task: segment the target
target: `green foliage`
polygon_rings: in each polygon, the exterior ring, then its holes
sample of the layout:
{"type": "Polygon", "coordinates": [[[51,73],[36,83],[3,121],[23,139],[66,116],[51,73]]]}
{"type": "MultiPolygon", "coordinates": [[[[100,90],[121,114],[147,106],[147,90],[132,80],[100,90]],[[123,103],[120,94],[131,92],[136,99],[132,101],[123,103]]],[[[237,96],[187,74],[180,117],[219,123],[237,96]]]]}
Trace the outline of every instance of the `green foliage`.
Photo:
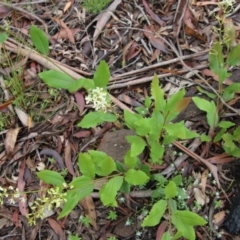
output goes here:
{"type": "Polygon", "coordinates": [[[8,36],[6,32],[2,32],[4,33],[0,33],[0,43],[3,43],[7,40],[8,36]]]}
{"type": "Polygon", "coordinates": [[[61,187],[65,181],[62,175],[54,171],[48,170],[44,170],[38,173],[37,174],[38,177],[43,181],[49,184],[50,184],[61,187]]]}
{"type": "Polygon", "coordinates": [[[38,51],[45,55],[48,55],[49,51],[49,43],[48,39],[46,35],[42,30],[37,27],[33,25],[30,28],[30,36],[34,46],[36,47],[38,51]]]}
{"type": "Polygon", "coordinates": [[[103,111],[100,111],[96,112],[91,112],[85,115],[82,120],[78,125],[79,127],[86,128],[90,128],[99,124],[106,121],[107,122],[113,122],[117,120],[117,117],[115,115],[108,113],[107,113],[103,111]]]}
{"type": "Polygon", "coordinates": [[[82,240],[82,238],[78,237],[79,236],[69,235],[68,238],[68,240],[82,240]]]}
{"type": "Polygon", "coordinates": [[[95,14],[101,12],[107,5],[108,4],[112,1],[110,0],[83,0],[82,6],[83,4],[83,6],[87,11],[95,14]]]}
{"type": "Polygon", "coordinates": [[[117,219],[117,215],[116,211],[114,211],[110,210],[109,215],[108,213],[107,219],[112,220],[116,220],[117,219]]]}

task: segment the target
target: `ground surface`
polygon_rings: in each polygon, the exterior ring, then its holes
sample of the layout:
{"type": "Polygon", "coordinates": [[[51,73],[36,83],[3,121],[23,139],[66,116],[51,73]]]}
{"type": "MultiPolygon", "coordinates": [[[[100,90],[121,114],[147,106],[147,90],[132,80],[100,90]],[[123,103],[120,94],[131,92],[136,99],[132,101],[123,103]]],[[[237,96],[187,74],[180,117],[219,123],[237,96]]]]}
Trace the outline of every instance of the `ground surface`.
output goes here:
{"type": "MultiPolygon", "coordinates": [[[[133,132],[126,130],[123,123],[104,124],[93,129],[82,129],[76,126],[85,114],[93,109],[84,102],[85,91],[81,90],[71,95],[66,90],[48,88],[37,75],[44,70],[52,68],[41,55],[31,54],[26,46],[32,44],[28,33],[32,23],[45,31],[50,41],[49,59],[55,59],[55,64],[66,68],[68,73],[74,77],[82,76],[88,78],[92,77],[96,68],[101,60],[105,60],[110,67],[111,77],[108,88],[113,97],[116,111],[121,115],[123,109],[134,109],[143,104],[145,97],[149,95],[149,89],[154,73],[157,74],[167,95],[185,88],[187,97],[198,95],[197,86],[212,91],[195,75],[196,71],[207,80],[210,85],[216,88],[217,78],[208,68],[208,55],[212,42],[216,37],[215,27],[220,28],[215,16],[223,14],[215,1],[154,1],[137,0],[133,1],[115,0],[111,6],[111,15],[107,10],[98,15],[84,11],[80,1],[49,1],[30,1],[34,4],[24,4],[25,0],[0,4],[0,33],[7,31],[8,38],[0,47],[0,167],[0,186],[18,188],[25,192],[34,191],[28,195],[25,211],[19,203],[11,204],[6,197],[0,208],[0,239],[66,239],[71,235],[79,236],[83,239],[106,239],[112,237],[119,239],[157,239],[162,229],[157,227],[142,229],[139,217],[141,208],[152,203],[148,193],[154,186],[147,186],[144,190],[132,189],[140,195],[125,195],[127,200],[119,205],[115,210],[118,216],[116,220],[106,219],[111,209],[103,206],[98,198],[89,197],[79,203],[77,207],[65,218],[57,220],[58,210],[52,212],[49,217],[38,221],[36,226],[29,226],[25,216],[29,206],[35,197],[39,189],[43,187],[36,175],[43,164],[46,169],[61,171],[66,165],[67,171],[66,180],[70,181],[79,174],[76,162],[79,152],[94,149],[105,151],[116,160],[121,161],[129,146],[124,139],[133,132]],[[93,224],[88,227],[78,220],[81,215],[88,215],[93,224]],[[129,217],[132,221],[131,226],[126,226],[126,222],[129,217]],[[136,236],[137,231],[141,231],[141,236],[136,236]]],[[[190,193],[189,208],[208,218],[209,225],[196,229],[197,239],[217,239],[217,235],[221,232],[221,239],[240,239],[225,230],[223,223],[232,205],[229,199],[238,193],[239,181],[239,159],[227,156],[219,146],[213,144],[209,150],[206,144],[200,144],[194,152],[218,167],[218,174],[222,188],[219,190],[210,177],[205,181],[207,199],[198,210],[194,209],[195,196],[190,193]],[[215,194],[219,191],[218,206],[215,205],[215,194]]],[[[197,132],[208,132],[205,112],[199,111],[191,101],[189,105],[174,121],[189,121],[197,132]]],[[[189,157],[177,168],[184,169],[183,178],[195,181],[203,178],[204,174],[209,173],[207,167],[189,157]]],[[[236,30],[236,42],[239,43],[239,4],[237,0],[227,17],[234,23],[236,30]]],[[[171,155],[174,148],[169,150],[163,165],[151,167],[154,172],[164,173],[177,158],[171,155]]],[[[234,68],[227,84],[240,81],[238,68],[234,68]]],[[[239,125],[240,117],[228,115],[227,119],[239,125]]],[[[239,108],[239,95],[230,104],[234,108],[239,108]]],[[[190,146],[192,140],[185,145],[190,146]]],[[[231,112],[224,108],[225,113],[231,112]]]]}

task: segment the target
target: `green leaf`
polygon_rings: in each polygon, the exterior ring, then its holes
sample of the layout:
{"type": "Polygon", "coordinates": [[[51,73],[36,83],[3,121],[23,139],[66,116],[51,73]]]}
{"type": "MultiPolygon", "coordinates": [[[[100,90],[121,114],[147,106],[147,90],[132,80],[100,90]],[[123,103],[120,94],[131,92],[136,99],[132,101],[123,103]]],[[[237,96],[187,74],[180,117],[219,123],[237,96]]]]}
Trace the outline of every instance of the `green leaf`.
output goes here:
{"type": "Polygon", "coordinates": [[[54,70],[48,70],[50,71],[45,71],[37,75],[50,87],[64,89],[68,89],[68,86],[75,81],[75,80],[68,75],[64,73],[54,70]]]}
{"type": "Polygon", "coordinates": [[[227,129],[233,126],[235,126],[235,123],[234,123],[230,121],[220,121],[218,125],[219,127],[227,129]]]}
{"type": "Polygon", "coordinates": [[[66,197],[67,201],[64,205],[62,210],[59,215],[58,218],[59,219],[69,214],[78,203],[79,201],[85,197],[90,195],[93,192],[94,186],[92,179],[89,178],[84,176],[80,176],[82,177],[75,178],[70,184],[72,186],[76,188],[68,191],[67,190],[67,195],[66,197]]]}
{"type": "Polygon", "coordinates": [[[227,58],[227,64],[230,66],[236,66],[240,64],[240,44],[237,45],[231,49],[230,53],[228,53],[227,58]]]}
{"type": "Polygon", "coordinates": [[[173,197],[177,196],[177,188],[175,182],[171,181],[169,181],[169,182],[165,188],[165,197],[166,199],[175,198],[173,197]]]}
{"type": "Polygon", "coordinates": [[[119,161],[115,161],[117,170],[118,171],[123,173],[126,172],[125,166],[119,161]]]}
{"type": "Polygon", "coordinates": [[[144,136],[148,134],[151,130],[151,123],[152,119],[148,118],[142,118],[134,122],[135,125],[135,128],[136,134],[140,136],[144,136]]]}
{"type": "MultiPolygon", "coordinates": [[[[189,130],[184,124],[184,121],[180,121],[182,122],[175,123],[171,123],[171,122],[165,125],[164,128],[168,134],[176,139],[189,139],[194,138],[198,136],[198,134],[189,130]]],[[[167,137],[166,135],[165,138],[167,137]]]]}
{"type": "Polygon", "coordinates": [[[101,189],[99,193],[100,193],[100,198],[103,204],[106,206],[108,205],[116,207],[117,206],[116,197],[117,193],[121,187],[123,182],[123,177],[121,176],[116,176],[111,179],[105,184],[104,185],[101,189]]]}
{"type": "Polygon", "coordinates": [[[34,46],[43,54],[46,55],[49,53],[49,42],[47,37],[45,33],[40,29],[34,25],[33,24],[30,28],[30,36],[34,46]]]}
{"type": "Polygon", "coordinates": [[[224,89],[223,95],[223,99],[227,102],[233,99],[234,98],[234,94],[236,93],[240,93],[240,83],[232,83],[232,84],[224,89]]]}
{"type": "Polygon", "coordinates": [[[127,125],[130,129],[135,129],[135,122],[138,120],[144,118],[141,115],[132,113],[127,110],[124,110],[124,120],[127,125]]]}
{"type": "Polygon", "coordinates": [[[214,42],[214,43],[209,55],[209,64],[211,71],[219,76],[219,74],[220,70],[224,68],[224,59],[222,51],[222,45],[218,42],[214,42]]]}
{"type": "Polygon", "coordinates": [[[108,113],[103,112],[105,113],[101,115],[101,120],[104,122],[115,122],[117,119],[116,115],[108,113]]]}
{"type": "Polygon", "coordinates": [[[131,154],[130,150],[125,154],[124,159],[124,164],[129,168],[135,168],[135,167],[137,163],[137,158],[136,156],[132,157],[131,158],[131,154]]]}
{"type": "Polygon", "coordinates": [[[165,148],[164,150],[164,145],[160,145],[160,143],[155,141],[151,143],[150,149],[150,153],[151,163],[156,163],[160,164],[162,163],[162,159],[164,152],[165,148]]]}
{"type": "Polygon", "coordinates": [[[216,98],[216,95],[213,93],[207,91],[198,86],[196,86],[197,90],[201,93],[207,95],[209,98],[214,99],[216,98]]]}
{"type": "Polygon", "coordinates": [[[78,125],[80,127],[84,128],[88,128],[95,127],[97,125],[106,121],[109,122],[113,122],[117,120],[117,118],[116,116],[112,114],[106,113],[103,111],[99,111],[97,112],[91,112],[85,115],[81,121],[78,125]]]}
{"type": "Polygon", "coordinates": [[[8,36],[6,32],[2,32],[1,34],[0,32],[0,43],[3,43],[7,40],[8,36]]]}
{"type": "Polygon", "coordinates": [[[219,119],[219,118],[216,106],[214,102],[212,100],[211,102],[206,100],[202,98],[197,97],[193,97],[192,99],[196,106],[201,110],[207,112],[207,121],[209,125],[211,128],[215,128],[217,126],[219,119]]]}
{"type": "Polygon", "coordinates": [[[183,98],[185,94],[185,90],[183,89],[173,95],[171,97],[167,102],[166,106],[163,111],[166,118],[166,120],[164,121],[168,122],[172,120],[183,110],[187,107],[191,99],[192,98],[187,98],[183,99],[183,98]]]}
{"type": "Polygon", "coordinates": [[[70,83],[67,88],[70,93],[75,92],[82,88],[87,89],[85,90],[93,89],[95,87],[94,83],[92,79],[82,78],[77,80],[76,80],[70,83]]]}
{"type": "Polygon", "coordinates": [[[158,111],[163,111],[166,105],[166,101],[164,99],[164,93],[163,89],[160,88],[159,84],[159,80],[156,74],[154,74],[154,76],[151,86],[151,93],[153,98],[155,102],[155,109],[158,111]]]}
{"type": "Polygon", "coordinates": [[[121,187],[120,192],[123,193],[129,194],[131,190],[131,185],[127,182],[124,180],[123,179],[123,183],[121,187]]]}
{"type": "Polygon", "coordinates": [[[144,104],[147,109],[151,108],[150,107],[152,102],[151,101],[150,97],[147,96],[144,101],[144,104]]]}
{"type": "Polygon", "coordinates": [[[172,239],[170,234],[168,230],[167,232],[165,232],[162,236],[161,240],[171,240],[172,239]]]}
{"type": "Polygon", "coordinates": [[[202,226],[208,223],[207,222],[204,218],[203,218],[197,214],[193,212],[189,211],[179,211],[179,210],[173,213],[173,215],[179,219],[184,224],[190,226],[202,226]]]}
{"type": "Polygon", "coordinates": [[[97,175],[102,176],[107,176],[111,174],[112,172],[116,170],[116,164],[114,160],[109,156],[105,153],[100,151],[90,150],[89,153],[93,162],[94,162],[95,166],[95,170],[97,175]]]}
{"type": "Polygon", "coordinates": [[[223,144],[223,148],[227,154],[228,154],[235,157],[240,157],[240,148],[235,144],[233,140],[234,140],[234,136],[228,133],[226,133],[222,135],[222,139],[224,140],[223,144]]]}
{"type": "Polygon", "coordinates": [[[172,181],[177,185],[175,186],[180,186],[182,183],[182,176],[181,175],[177,175],[170,180],[172,181]]]}
{"type": "Polygon", "coordinates": [[[201,134],[200,138],[201,140],[201,142],[210,142],[211,140],[211,138],[205,134],[201,134]]]}
{"type": "Polygon", "coordinates": [[[78,163],[80,171],[82,174],[83,175],[92,179],[96,178],[95,177],[95,167],[92,160],[91,161],[91,156],[89,154],[85,153],[80,153],[78,159],[78,163]]]}
{"type": "Polygon", "coordinates": [[[50,184],[61,187],[65,181],[62,175],[57,172],[49,170],[43,170],[39,172],[38,171],[37,175],[40,179],[46,183],[50,184]]]}
{"type": "Polygon", "coordinates": [[[142,153],[146,145],[145,141],[140,137],[138,136],[126,136],[127,141],[131,144],[131,157],[137,156],[138,155],[142,153]]]}
{"type": "Polygon", "coordinates": [[[163,215],[166,210],[167,206],[167,201],[165,200],[161,200],[155,203],[150,211],[149,215],[145,218],[141,226],[144,227],[148,227],[156,226],[160,221],[163,215]]]}
{"type": "Polygon", "coordinates": [[[149,179],[149,177],[144,172],[139,170],[129,169],[125,174],[125,180],[129,183],[133,185],[142,185],[146,183],[149,179]]]}
{"type": "Polygon", "coordinates": [[[101,61],[94,74],[93,80],[96,87],[104,87],[102,88],[106,87],[109,81],[110,77],[110,73],[108,65],[105,61],[101,61]]]}
{"type": "Polygon", "coordinates": [[[174,239],[178,239],[180,237],[178,236],[183,236],[187,239],[191,240],[195,240],[196,238],[195,232],[193,227],[188,225],[186,225],[182,222],[180,218],[179,218],[173,214],[172,217],[172,222],[175,226],[177,228],[178,232],[175,234],[174,239]]]}

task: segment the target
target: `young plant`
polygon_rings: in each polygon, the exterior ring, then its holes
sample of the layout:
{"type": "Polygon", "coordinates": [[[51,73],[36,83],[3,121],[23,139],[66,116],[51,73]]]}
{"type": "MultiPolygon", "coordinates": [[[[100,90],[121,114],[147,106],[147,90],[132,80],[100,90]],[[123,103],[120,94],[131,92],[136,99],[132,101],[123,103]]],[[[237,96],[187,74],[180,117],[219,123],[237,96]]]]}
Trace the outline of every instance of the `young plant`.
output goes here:
{"type": "Polygon", "coordinates": [[[170,224],[172,224],[177,228],[178,232],[170,231],[166,232],[165,237],[172,236],[176,239],[182,236],[188,239],[194,239],[195,235],[193,227],[197,225],[204,225],[206,221],[196,214],[185,210],[179,210],[175,199],[178,195],[185,199],[186,195],[179,186],[182,182],[180,175],[168,180],[160,176],[152,176],[150,170],[149,166],[143,163],[138,159],[138,155],[143,151],[146,146],[149,150],[151,163],[162,163],[162,158],[164,154],[164,145],[168,145],[177,139],[186,139],[198,136],[198,134],[192,132],[185,127],[183,122],[179,123],[170,123],[184,108],[188,104],[189,100],[184,98],[184,89],[167,100],[165,100],[163,90],[160,88],[157,77],[154,77],[151,87],[152,97],[153,101],[148,102],[147,108],[153,107],[153,113],[147,118],[139,114],[134,114],[124,111],[124,118],[128,126],[136,131],[136,135],[127,137],[128,142],[131,144],[131,148],[126,154],[124,158],[124,163],[116,161],[103,152],[91,150],[86,153],[80,153],[78,160],[79,171],[82,176],[73,179],[68,185],[60,174],[56,172],[47,170],[42,171],[37,174],[40,179],[49,184],[58,186],[67,185],[65,192],[65,203],[58,217],[61,218],[69,214],[82,198],[86,197],[92,193],[98,180],[104,183],[99,192],[101,202],[106,206],[118,207],[117,195],[121,193],[129,193],[132,186],[136,186],[140,187],[153,180],[159,183],[157,188],[154,192],[153,197],[157,197],[161,199],[153,205],[153,208],[143,222],[142,227],[153,226],[159,223],[162,217],[165,212],[170,215],[170,224]]]}
{"type": "MultiPolygon", "coordinates": [[[[240,44],[235,45],[235,27],[228,22],[227,26],[225,26],[224,31],[224,38],[222,42],[218,41],[215,41],[210,52],[209,57],[209,65],[212,72],[217,75],[219,80],[218,89],[218,95],[216,104],[213,100],[209,101],[202,98],[197,97],[193,97],[193,101],[199,109],[207,113],[207,121],[210,127],[208,137],[202,136],[205,141],[210,141],[217,142],[221,141],[224,151],[231,156],[240,157],[240,140],[239,136],[240,128],[235,126],[235,124],[229,121],[219,121],[220,117],[219,114],[222,110],[222,106],[221,97],[226,103],[233,99],[235,93],[240,93],[240,83],[234,83],[224,89],[223,85],[226,79],[231,75],[228,71],[229,67],[232,67],[240,65],[240,44]],[[216,129],[218,132],[216,135],[216,129]],[[226,55],[226,58],[223,56],[226,55]]],[[[227,21],[225,18],[221,21],[227,21]]]]}
{"type": "Polygon", "coordinates": [[[90,12],[94,14],[101,12],[107,5],[108,4],[112,1],[110,0],[83,0],[83,3],[82,4],[84,8],[85,8],[87,12],[90,12]]]}

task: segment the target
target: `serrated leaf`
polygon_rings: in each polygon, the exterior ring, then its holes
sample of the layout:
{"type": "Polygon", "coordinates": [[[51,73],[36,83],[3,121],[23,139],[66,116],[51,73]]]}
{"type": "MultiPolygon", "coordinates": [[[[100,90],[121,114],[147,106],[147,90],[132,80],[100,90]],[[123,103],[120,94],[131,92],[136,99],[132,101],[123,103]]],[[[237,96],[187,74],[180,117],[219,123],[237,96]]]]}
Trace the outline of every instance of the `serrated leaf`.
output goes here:
{"type": "Polygon", "coordinates": [[[171,181],[169,181],[169,182],[165,188],[165,197],[166,199],[175,198],[173,197],[177,196],[177,188],[175,182],[171,181]]]}
{"type": "Polygon", "coordinates": [[[166,105],[166,101],[164,99],[164,93],[163,89],[160,88],[159,84],[159,80],[156,74],[154,74],[154,77],[151,84],[151,93],[153,98],[155,102],[155,109],[158,111],[163,111],[166,105]]]}
{"type": "Polygon", "coordinates": [[[50,71],[45,71],[37,75],[50,87],[61,89],[65,89],[67,90],[69,85],[75,81],[75,80],[68,75],[64,73],[54,70],[48,70],[50,71]]]}
{"type": "Polygon", "coordinates": [[[227,62],[228,66],[236,66],[240,64],[240,44],[236,45],[238,46],[233,47],[229,53],[228,52],[227,58],[227,62]]]}
{"type": "Polygon", "coordinates": [[[43,54],[47,55],[49,52],[49,42],[47,37],[45,33],[40,29],[34,25],[33,24],[30,28],[30,36],[34,46],[43,54]]]}
{"type": "Polygon", "coordinates": [[[152,163],[156,163],[161,164],[162,162],[162,158],[164,153],[164,149],[165,150],[163,145],[160,145],[160,143],[155,141],[151,143],[150,150],[150,155],[151,161],[152,163]]]}
{"type": "Polygon", "coordinates": [[[116,165],[117,172],[118,171],[123,173],[124,172],[126,172],[125,166],[119,161],[115,161],[116,165]]]}
{"type": "Polygon", "coordinates": [[[92,179],[96,178],[95,177],[95,167],[92,160],[91,161],[91,156],[89,154],[85,153],[80,153],[78,159],[78,163],[80,171],[82,174],[83,175],[92,179]]]}
{"type": "Polygon", "coordinates": [[[100,63],[96,70],[94,74],[93,80],[96,87],[104,87],[102,88],[106,87],[109,81],[110,77],[110,73],[108,65],[105,61],[100,61],[100,63]]]}
{"type": "Polygon", "coordinates": [[[137,156],[138,155],[142,153],[146,145],[145,141],[140,137],[138,136],[126,136],[127,141],[131,144],[131,157],[137,156]]]}
{"type": "Polygon", "coordinates": [[[39,172],[38,171],[37,175],[40,179],[46,183],[50,184],[61,187],[65,181],[62,175],[56,172],[56,171],[47,170],[43,170],[39,172]]]}
{"type": "Polygon", "coordinates": [[[162,217],[166,210],[167,206],[167,201],[165,200],[161,200],[154,204],[148,215],[144,220],[141,226],[143,227],[147,227],[156,226],[160,221],[162,217]]]}
{"type": "Polygon", "coordinates": [[[125,174],[125,180],[129,183],[133,185],[142,185],[146,183],[149,179],[149,177],[142,171],[133,169],[129,169],[125,174]]]}
{"type": "Polygon", "coordinates": [[[226,129],[231,127],[236,125],[235,124],[235,123],[228,121],[220,121],[218,125],[219,127],[224,128],[226,129]]]}
{"type": "Polygon", "coordinates": [[[142,118],[134,122],[135,125],[135,128],[136,134],[140,136],[144,136],[148,134],[151,130],[151,121],[153,121],[149,118],[142,118]]]}
{"type": "Polygon", "coordinates": [[[82,88],[83,88],[87,90],[92,89],[95,87],[94,83],[92,79],[82,78],[77,80],[76,80],[70,83],[69,83],[67,88],[70,93],[75,92],[82,88]]]}
{"type": "Polygon", "coordinates": [[[208,223],[207,222],[204,218],[203,218],[197,214],[193,212],[189,211],[179,211],[179,210],[173,213],[173,215],[179,219],[183,224],[191,226],[202,226],[208,223]]]}
{"type": "Polygon", "coordinates": [[[123,177],[121,176],[116,176],[108,181],[101,189],[99,193],[100,194],[100,198],[102,202],[106,207],[108,205],[117,207],[116,197],[117,193],[121,187],[123,182],[123,177]]]}

